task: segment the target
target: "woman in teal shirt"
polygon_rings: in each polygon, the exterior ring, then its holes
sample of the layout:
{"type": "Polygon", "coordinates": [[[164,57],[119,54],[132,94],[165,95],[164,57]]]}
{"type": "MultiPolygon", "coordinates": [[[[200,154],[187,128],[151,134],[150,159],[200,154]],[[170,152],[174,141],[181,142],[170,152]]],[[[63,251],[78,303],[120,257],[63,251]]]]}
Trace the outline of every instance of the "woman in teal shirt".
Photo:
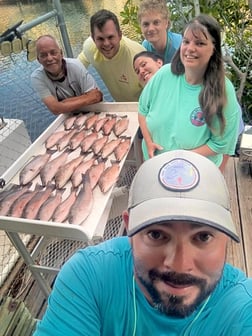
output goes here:
{"type": "Polygon", "coordinates": [[[223,159],[223,154],[234,155],[237,140],[240,114],[239,107],[233,85],[225,76],[221,47],[220,27],[214,18],[206,15],[200,15],[190,22],[184,29],[182,43],[171,63],[163,66],[145,87],[140,97],[139,104],[139,123],[144,139],[142,144],[144,160],[165,151],[176,149],[182,149],[191,150],[207,157],[223,170],[225,166],[221,166],[223,159]]]}

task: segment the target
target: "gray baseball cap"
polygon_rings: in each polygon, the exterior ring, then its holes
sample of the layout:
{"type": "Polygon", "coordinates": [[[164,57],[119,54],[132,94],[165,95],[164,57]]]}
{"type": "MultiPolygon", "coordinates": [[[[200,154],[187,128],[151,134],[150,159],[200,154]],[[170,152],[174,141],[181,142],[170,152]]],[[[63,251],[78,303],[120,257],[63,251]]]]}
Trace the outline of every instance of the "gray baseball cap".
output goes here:
{"type": "Polygon", "coordinates": [[[237,242],[240,242],[231,214],[229,193],[223,176],[218,167],[207,158],[203,156],[190,151],[182,150],[175,150],[160,154],[146,161],[140,166],[134,178],[130,189],[128,207],[130,214],[129,219],[128,236],[132,236],[144,228],[155,223],[166,222],[172,220],[184,220],[207,225],[225,233],[237,242]]]}

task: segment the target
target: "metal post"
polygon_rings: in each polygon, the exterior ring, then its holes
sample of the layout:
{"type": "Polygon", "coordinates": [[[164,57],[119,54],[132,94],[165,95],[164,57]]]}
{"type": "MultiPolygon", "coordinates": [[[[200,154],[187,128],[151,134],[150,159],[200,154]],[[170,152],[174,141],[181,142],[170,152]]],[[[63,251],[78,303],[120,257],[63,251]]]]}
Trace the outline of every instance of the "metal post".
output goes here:
{"type": "Polygon", "coordinates": [[[56,10],[54,10],[52,11],[47,13],[25,24],[23,24],[17,28],[17,31],[21,34],[28,30],[29,30],[34,27],[48,20],[53,17],[57,16],[57,14],[56,10]]]}
{"type": "Polygon", "coordinates": [[[68,57],[73,58],[73,54],[67,30],[63,14],[62,7],[60,1],[61,0],[53,0],[54,5],[56,9],[58,21],[58,25],[60,29],[64,46],[67,58],[68,57]]]}
{"type": "Polygon", "coordinates": [[[47,299],[50,294],[51,290],[45,279],[41,274],[39,270],[34,269],[35,262],[27,250],[26,246],[25,246],[20,237],[17,233],[13,232],[7,232],[6,230],[6,234],[10,240],[24,260],[26,264],[29,268],[34,277],[37,281],[42,291],[47,299]]]}
{"type": "Polygon", "coordinates": [[[64,46],[65,52],[67,57],[73,58],[73,54],[68,34],[63,14],[62,6],[61,5],[60,0],[53,0],[53,4],[55,8],[54,10],[43,15],[33,20],[26,24],[24,24],[20,26],[16,29],[18,33],[22,34],[23,33],[28,30],[48,20],[53,17],[57,17],[58,24],[62,38],[62,41],[64,46]]]}

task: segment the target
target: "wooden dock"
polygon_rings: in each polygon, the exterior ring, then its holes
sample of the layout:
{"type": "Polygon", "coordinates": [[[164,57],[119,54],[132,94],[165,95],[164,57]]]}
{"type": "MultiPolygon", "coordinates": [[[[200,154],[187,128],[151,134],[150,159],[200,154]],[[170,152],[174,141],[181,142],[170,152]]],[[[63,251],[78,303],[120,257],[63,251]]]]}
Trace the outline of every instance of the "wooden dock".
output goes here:
{"type": "Polygon", "coordinates": [[[228,262],[243,270],[249,277],[252,277],[252,164],[239,162],[239,158],[230,158],[226,167],[224,176],[227,182],[228,188],[230,193],[232,213],[241,241],[239,244],[231,241],[228,250],[228,262]]]}

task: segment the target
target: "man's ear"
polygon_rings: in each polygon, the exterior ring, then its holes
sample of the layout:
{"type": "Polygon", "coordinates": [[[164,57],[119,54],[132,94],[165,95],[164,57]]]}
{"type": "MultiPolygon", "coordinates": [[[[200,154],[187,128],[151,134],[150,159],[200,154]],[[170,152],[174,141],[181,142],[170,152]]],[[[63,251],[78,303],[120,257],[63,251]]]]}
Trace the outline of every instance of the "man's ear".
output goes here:
{"type": "Polygon", "coordinates": [[[123,217],[124,225],[127,232],[128,230],[129,218],[129,214],[127,210],[124,210],[122,214],[122,219],[123,217]]]}

